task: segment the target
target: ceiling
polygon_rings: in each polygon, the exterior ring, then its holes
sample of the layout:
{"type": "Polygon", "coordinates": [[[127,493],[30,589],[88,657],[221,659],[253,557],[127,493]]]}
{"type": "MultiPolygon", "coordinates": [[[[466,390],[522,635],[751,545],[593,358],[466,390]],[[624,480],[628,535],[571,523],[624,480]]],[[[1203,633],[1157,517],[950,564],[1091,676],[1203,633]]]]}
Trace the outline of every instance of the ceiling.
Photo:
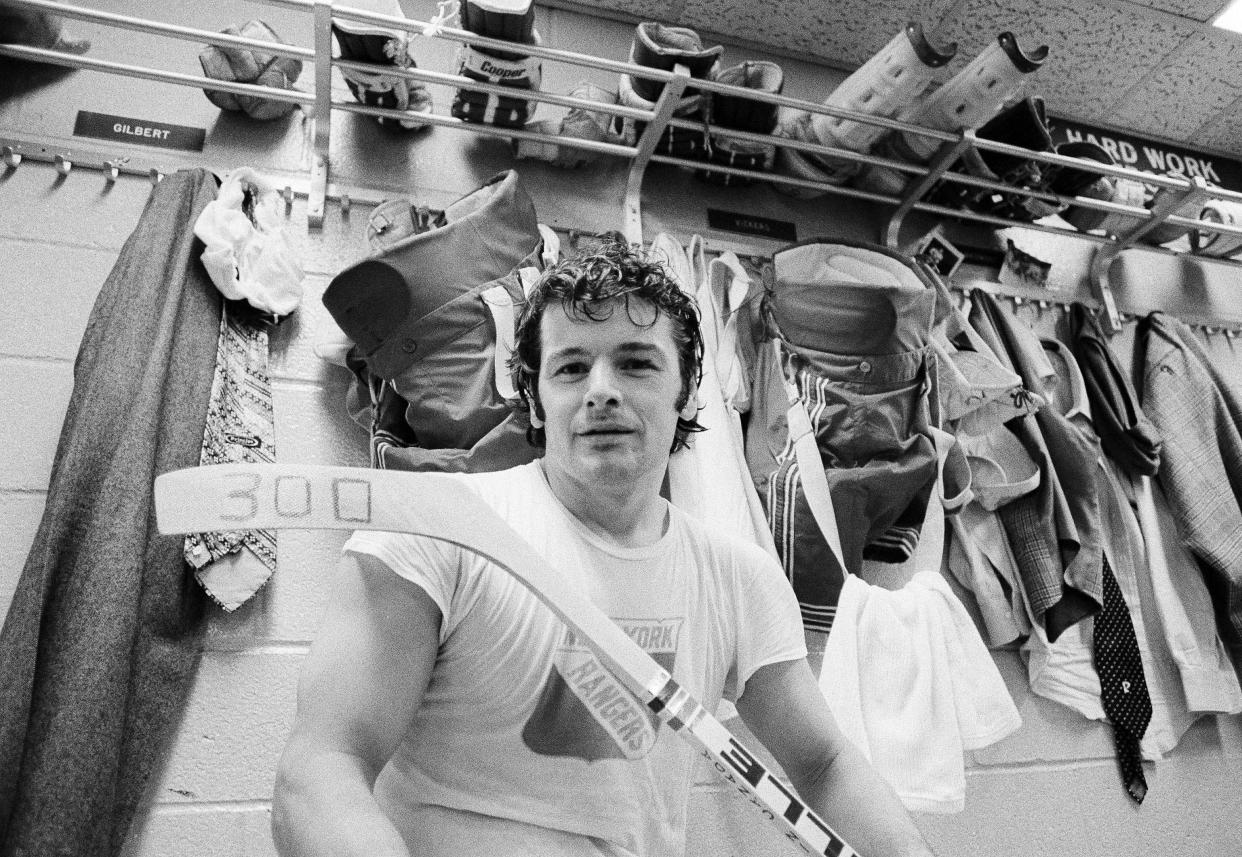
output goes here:
{"type": "Polygon", "coordinates": [[[547,4],[630,20],[655,20],[694,28],[703,36],[800,59],[806,59],[851,72],[892,38],[907,20],[919,21],[939,43],[958,42],[958,51],[949,73],[963,66],[1002,31],[1012,31],[1026,51],[1047,43],[1050,56],[1031,81],[1029,93],[1042,95],[1052,115],[1242,160],[1242,36],[1213,28],[1207,23],[1229,0],[775,0],[767,3],[748,0],[543,0],[547,4]]]}

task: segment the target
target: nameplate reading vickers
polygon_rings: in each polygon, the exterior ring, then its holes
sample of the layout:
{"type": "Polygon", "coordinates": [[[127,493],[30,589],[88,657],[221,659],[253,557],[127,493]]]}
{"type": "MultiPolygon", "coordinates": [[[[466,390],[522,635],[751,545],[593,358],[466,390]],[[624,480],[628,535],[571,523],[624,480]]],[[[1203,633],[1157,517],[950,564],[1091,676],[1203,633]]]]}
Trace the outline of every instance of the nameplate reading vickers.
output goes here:
{"type": "Polygon", "coordinates": [[[78,110],[73,131],[74,135],[187,151],[203,151],[206,129],[132,117],[119,116],[78,110]]]}
{"type": "Polygon", "coordinates": [[[796,226],[793,222],[784,221],[724,210],[707,208],[708,224],[711,228],[791,242],[797,241],[796,226]]]}

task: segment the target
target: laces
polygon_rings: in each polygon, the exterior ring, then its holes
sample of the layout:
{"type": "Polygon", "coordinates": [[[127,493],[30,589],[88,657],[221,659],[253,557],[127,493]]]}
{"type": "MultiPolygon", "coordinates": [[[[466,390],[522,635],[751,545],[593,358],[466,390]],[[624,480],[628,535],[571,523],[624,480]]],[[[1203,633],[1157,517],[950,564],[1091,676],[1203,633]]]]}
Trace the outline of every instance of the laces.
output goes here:
{"type": "Polygon", "coordinates": [[[700,114],[702,118],[702,132],[706,158],[711,159],[713,155],[713,147],[710,130],[714,102],[713,97],[713,93],[707,92],[703,92],[700,96],[700,114]]]}
{"type": "Polygon", "coordinates": [[[433,37],[438,35],[458,17],[460,8],[460,0],[438,0],[436,14],[429,23],[421,28],[421,34],[426,37],[433,37]]]}

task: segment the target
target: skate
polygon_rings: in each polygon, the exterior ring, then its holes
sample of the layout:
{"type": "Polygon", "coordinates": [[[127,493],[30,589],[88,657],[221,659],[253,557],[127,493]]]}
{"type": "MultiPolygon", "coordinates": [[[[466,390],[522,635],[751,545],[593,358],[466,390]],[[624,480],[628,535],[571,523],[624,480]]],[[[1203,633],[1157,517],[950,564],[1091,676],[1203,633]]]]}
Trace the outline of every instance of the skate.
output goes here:
{"type": "MultiPolygon", "coordinates": [[[[697,32],[687,27],[670,27],[654,22],[644,22],[637,26],[629,58],[630,62],[647,67],[671,71],[679,64],[688,67],[692,78],[707,79],[717,72],[723,47],[718,45],[705,48],[697,32]]],[[[656,148],[659,153],[697,160],[704,159],[706,151],[706,136],[702,131],[670,127],[664,129],[656,148]]],[[[619,100],[622,105],[653,110],[665,84],[636,75],[621,74],[619,86],[619,100]]],[[[674,111],[676,118],[702,119],[703,94],[695,88],[687,87],[674,111]]],[[[642,135],[647,123],[617,116],[613,128],[631,145],[642,135]]]]}
{"type": "MultiPolygon", "coordinates": [[[[712,93],[707,103],[708,119],[713,126],[761,134],[771,134],[777,125],[777,105],[735,96],[712,93]]],[[[710,162],[736,168],[763,171],[772,169],[775,153],[774,145],[739,139],[712,133],[706,157],[710,162]]],[[[719,72],[713,79],[719,82],[748,88],[761,93],[780,94],[784,81],[784,72],[778,64],[764,61],[747,61],[719,72]]],[[[694,174],[703,180],[728,186],[741,186],[754,184],[754,178],[700,169],[694,174]]]]}

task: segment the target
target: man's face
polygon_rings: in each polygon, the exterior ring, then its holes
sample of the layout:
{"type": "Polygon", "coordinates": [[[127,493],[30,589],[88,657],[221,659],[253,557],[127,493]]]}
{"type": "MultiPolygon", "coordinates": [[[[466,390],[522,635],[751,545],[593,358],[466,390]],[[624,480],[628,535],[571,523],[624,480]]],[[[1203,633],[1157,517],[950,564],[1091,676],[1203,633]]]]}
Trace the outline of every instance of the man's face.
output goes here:
{"type": "Polygon", "coordinates": [[[561,304],[548,305],[540,324],[542,357],[537,388],[544,415],[546,443],[545,466],[574,480],[610,484],[635,480],[644,475],[663,477],[676,428],[681,382],[679,362],[670,318],[664,313],[652,324],[657,311],[644,300],[615,300],[597,308],[605,320],[571,319],[561,304]]]}

